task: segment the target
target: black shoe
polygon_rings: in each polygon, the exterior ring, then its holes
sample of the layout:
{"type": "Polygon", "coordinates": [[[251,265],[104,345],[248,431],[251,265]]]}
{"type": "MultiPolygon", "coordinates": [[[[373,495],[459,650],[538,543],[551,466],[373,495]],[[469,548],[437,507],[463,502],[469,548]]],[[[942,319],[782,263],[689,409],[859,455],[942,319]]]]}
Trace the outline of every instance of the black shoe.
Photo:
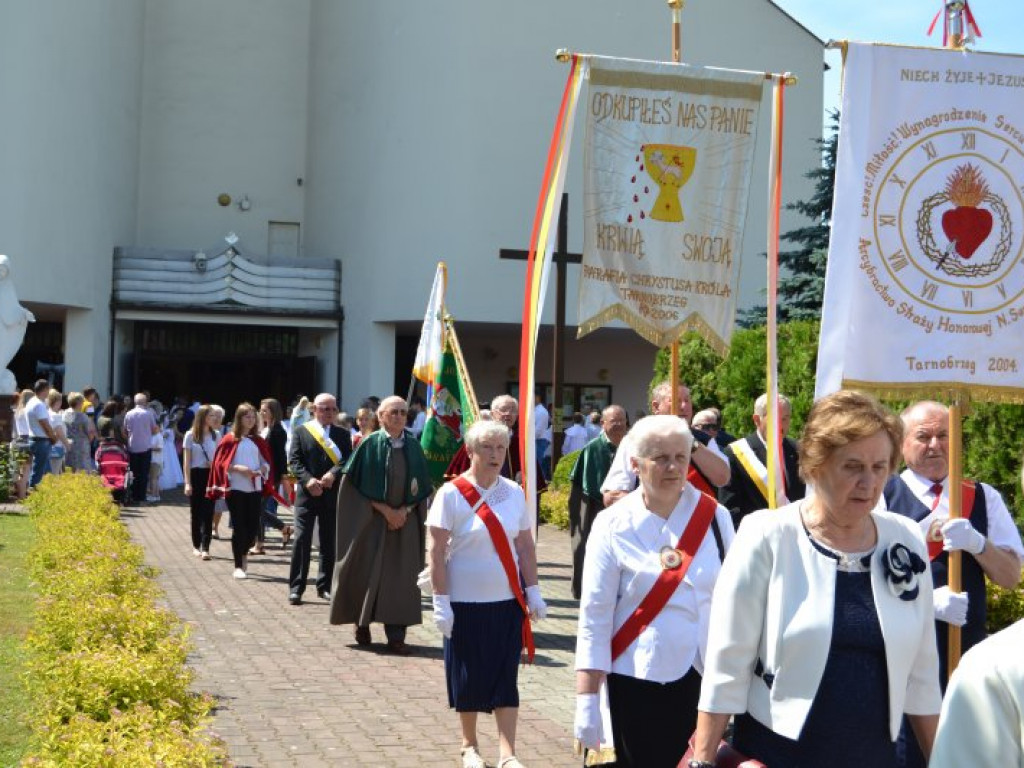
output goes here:
{"type": "Polygon", "coordinates": [[[301,605],[302,601],[301,593],[294,591],[289,594],[288,602],[292,605],[301,605]]]}
{"type": "Polygon", "coordinates": [[[412,648],[403,641],[399,640],[392,640],[387,642],[387,648],[392,654],[400,656],[408,656],[412,654],[412,648]]]}
{"type": "Polygon", "coordinates": [[[318,589],[317,592],[318,595],[321,599],[329,602],[331,598],[331,594],[330,594],[329,590],[323,589],[318,589]]]}

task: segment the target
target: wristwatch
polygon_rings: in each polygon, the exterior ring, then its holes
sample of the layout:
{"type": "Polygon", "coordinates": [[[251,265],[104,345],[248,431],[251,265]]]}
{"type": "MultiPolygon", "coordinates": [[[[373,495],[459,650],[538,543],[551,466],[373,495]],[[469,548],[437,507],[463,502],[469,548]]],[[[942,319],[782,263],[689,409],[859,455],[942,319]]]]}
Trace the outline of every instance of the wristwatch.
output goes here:
{"type": "Polygon", "coordinates": [[[715,768],[715,764],[711,762],[707,761],[702,761],[694,759],[690,759],[687,764],[688,768],[715,768]]]}

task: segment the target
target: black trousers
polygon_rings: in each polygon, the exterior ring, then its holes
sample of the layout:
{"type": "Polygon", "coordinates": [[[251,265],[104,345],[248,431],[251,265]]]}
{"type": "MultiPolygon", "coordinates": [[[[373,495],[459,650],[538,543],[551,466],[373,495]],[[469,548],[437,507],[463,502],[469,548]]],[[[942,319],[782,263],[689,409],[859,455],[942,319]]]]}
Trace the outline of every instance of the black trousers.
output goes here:
{"type": "Polygon", "coordinates": [[[607,676],[607,681],[613,736],[616,752],[616,768],[676,768],[687,748],[687,742],[695,730],[701,677],[692,667],[684,677],[672,682],[663,684],[612,673],[607,676]]]}
{"type": "Polygon", "coordinates": [[[244,568],[245,558],[249,550],[256,541],[262,508],[262,495],[259,491],[251,492],[228,491],[227,496],[227,504],[233,525],[231,542],[235,568],[244,568]]]}
{"type": "Polygon", "coordinates": [[[133,481],[131,489],[131,500],[137,503],[143,503],[146,499],[146,491],[148,483],[149,471],[152,459],[152,450],[135,453],[129,452],[129,466],[133,474],[133,481]]]}
{"type": "Polygon", "coordinates": [[[193,548],[208,552],[212,535],[212,523],[215,501],[206,497],[206,489],[210,468],[190,468],[189,477],[192,493],[189,499],[190,509],[191,536],[193,548]]]}
{"type": "Polygon", "coordinates": [[[318,497],[308,497],[302,505],[297,505],[294,509],[294,537],[289,582],[290,591],[302,594],[305,588],[310,567],[314,525],[319,521],[319,560],[316,584],[317,591],[330,591],[335,561],[335,546],[337,488],[340,481],[336,481],[335,485],[330,491],[318,497]]]}

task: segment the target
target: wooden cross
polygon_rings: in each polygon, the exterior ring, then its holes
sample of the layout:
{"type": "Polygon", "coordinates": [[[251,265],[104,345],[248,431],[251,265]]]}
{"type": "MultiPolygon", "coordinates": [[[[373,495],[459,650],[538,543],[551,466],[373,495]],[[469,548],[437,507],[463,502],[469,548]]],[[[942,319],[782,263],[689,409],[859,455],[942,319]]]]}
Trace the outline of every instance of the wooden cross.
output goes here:
{"type": "MultiPolygon", "coordinates": [[[[551,416],[553,431],[552,460],[552,471],[560,455],[563,442],[562,422],[563,402],[562,383],[564,379],[564,363],[567,263],[579,264],[582,260],[582,254],[568,252],[567,233],[568,193],[563,193],[559,213],[556,250],[552,258],[557,268],[556,276],[556,313],[553,352],[553,369],[552,374],[553,404],[551,416]]],[[[500,249],[498,258],[527,261],[530,253],[524,250],[500,249]]],[[[542,311],[543,307],[538,307],[538,312],[542,311]]],[[[540,462],[543,457],[537,457],[540,462]]]]}

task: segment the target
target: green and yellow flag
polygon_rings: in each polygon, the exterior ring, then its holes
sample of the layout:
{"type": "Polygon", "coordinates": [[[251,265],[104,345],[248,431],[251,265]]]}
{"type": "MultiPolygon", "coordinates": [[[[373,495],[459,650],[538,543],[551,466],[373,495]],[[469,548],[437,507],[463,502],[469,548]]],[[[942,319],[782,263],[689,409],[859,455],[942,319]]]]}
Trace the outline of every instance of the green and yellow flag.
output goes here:
{"type": "Polygon", "coordinates": [[[451,460],[462,444],[464,432],[471,426],[475,409],[472,407],[470,389],[465,383],[454,353],[446,335],[439,380],[431,388],[428,406],[428,417],[421,436],[421,443],[435,487],[439,487],[444,481],[444,474],[451,460]]]}

